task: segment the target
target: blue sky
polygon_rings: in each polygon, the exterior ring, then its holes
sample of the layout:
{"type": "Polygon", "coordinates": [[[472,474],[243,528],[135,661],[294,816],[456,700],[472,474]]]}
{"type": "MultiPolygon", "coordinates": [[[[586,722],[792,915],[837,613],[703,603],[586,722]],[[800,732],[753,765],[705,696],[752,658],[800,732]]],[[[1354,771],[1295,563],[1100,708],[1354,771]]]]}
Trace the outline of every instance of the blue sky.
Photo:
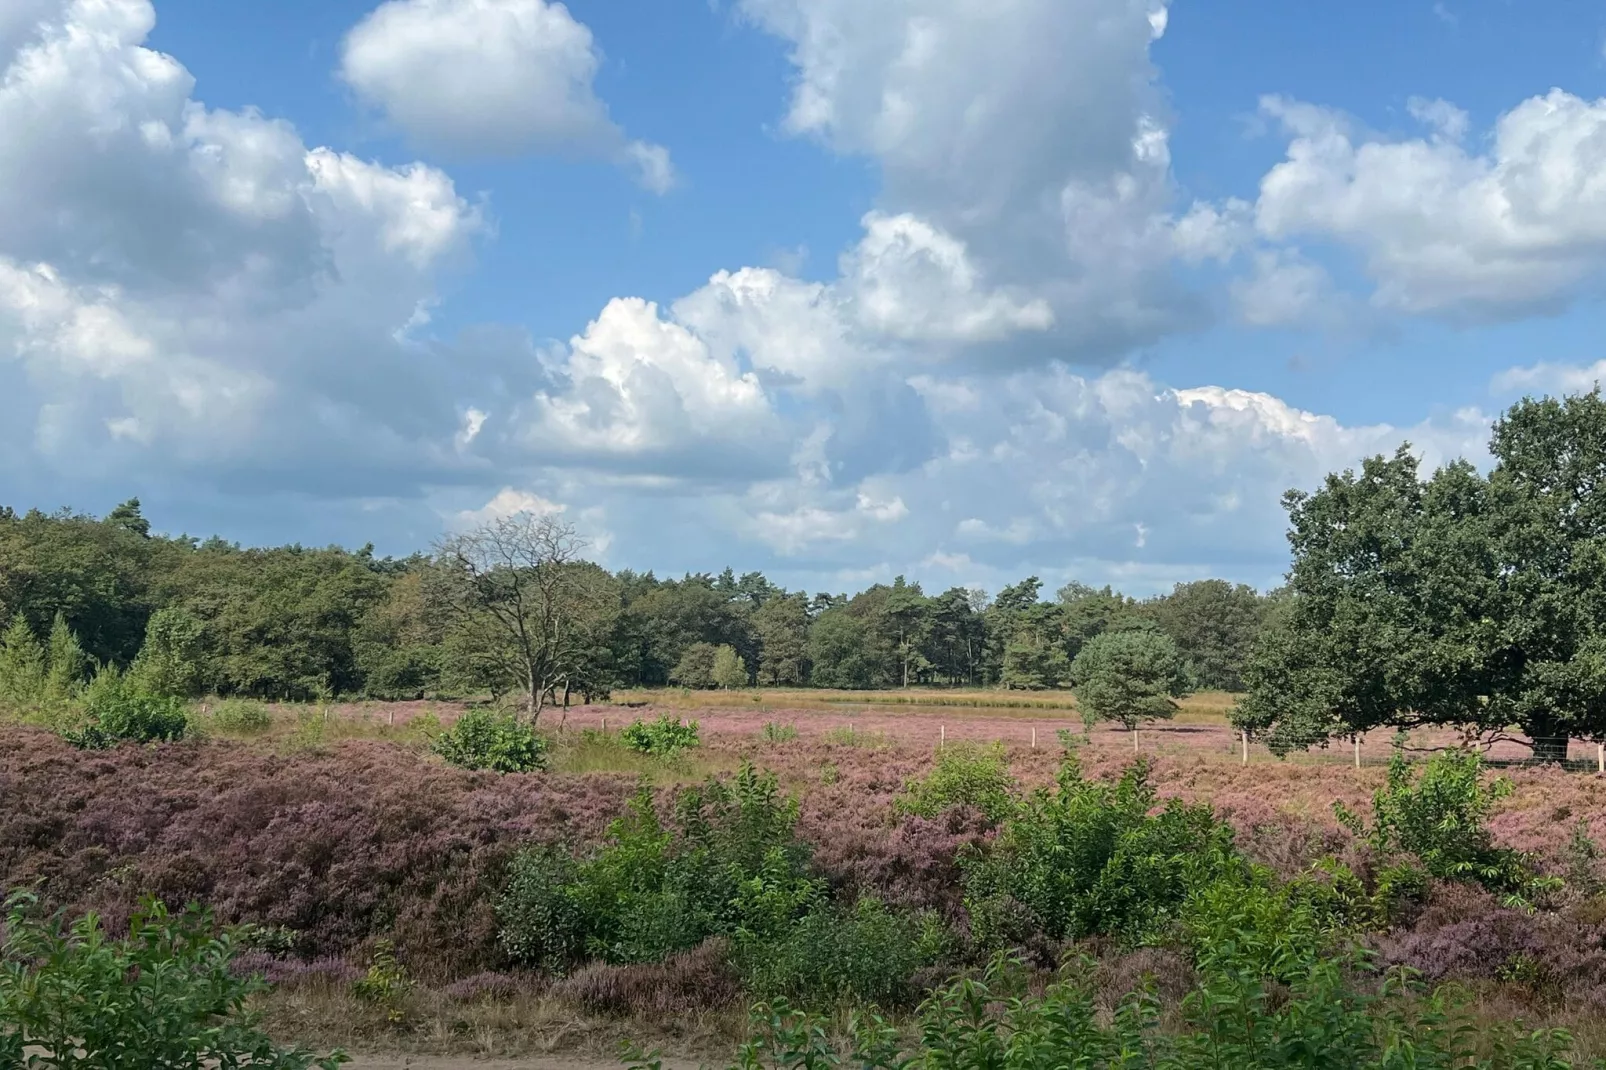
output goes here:
{"type": "Polygon", "coordinates": [[[984,7],[964,0],[727,0],[673,4],[475,0],[234,4],[186,0],[12,0],[0,21],[0,503],[100,510],[137,493],[160,528],[255,542],[364,543],[405,554],[451,529],[509,510],[562,511],[609,566],[674,571],[761,568],[792,586],[841,590],[897,575],[994,588],[1027,573],[1154,591],[1207,574],[1272,585],[1286,565],[1279,494],[1409,438],[1428,463],[1481,454],[1489,420],[1520,394],[1585,389],[1606,371],[1598,345],[1606,248],[1606,16],[1580,2],[1273,3],[1268,0],[1018,0],[984,7]]]}

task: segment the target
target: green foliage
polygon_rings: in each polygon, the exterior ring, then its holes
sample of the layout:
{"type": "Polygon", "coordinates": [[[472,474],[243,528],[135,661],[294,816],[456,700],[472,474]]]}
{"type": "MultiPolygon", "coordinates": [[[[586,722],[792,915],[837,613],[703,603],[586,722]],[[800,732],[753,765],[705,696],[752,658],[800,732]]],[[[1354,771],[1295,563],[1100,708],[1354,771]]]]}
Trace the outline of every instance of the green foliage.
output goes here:
{"type": "Polygon", "coordinates": [[[990,853],[972,855],[966,862],[966,904],[977,940],[985,946],[1012,946],[1039,929],[1053,940],[1108,933],[1132,944],[1162,938],[1180,917],[1184,906],[1194,892],[1243,867],[1234,849],[1232,830],[1205,806],[1188,806],[1173,798],[1153,814],[1157,802],[1145,762],[1133,762],[1115,784],[1084,780],[1074,753],[1066,755],[1059,773],[1057,791],[1035,791],[1004,823],[990,853]]]}
{"type": "Polygon", "coordinates": [[[939,753],[934,766],[924,777],[910,780],[894,803],[895,812],[934,817],[953,806],[965,805],[972,806],[996,824],[1014,812],[1016,804],[1013,780],[1009,773],[1007,756],[999,743],[987,748],[961,742],[945,746],[939,753]]]}
{"type": "Polygon", "coordinates": [[[890,1007],[913,1004],[919,994],[913,982],[918,973],[947,959],[953,951],[953,939],[941,920],[933,913],[909,914],[890,910],[878,900],[867,897],[847,908],[817,901],[791,925],[776,925],[767,939],[741,931],[736,944],[736,960],[748,992],[760,998],[788,997],[814,1007],[841,1003],[890,1007]]]}
{"type": "Polygon", "coordinates": [[[748,670],[744,661],[734,648],[728,645],[722,645],[716,649],[711,668],[711,680],[717,687],[729,690],[741,689],[749,686],[748,670]]]}
{"type": "Polygon", "coordinates": [[[760,686],[799,686],[808,679],[808,640],[809,624],[807,599],[800,595],[767,598],[752,615],[752,628],[760,649],[757,677],[760,686]]]}
{"type": "Polygon", "coordinates": [[[382,939],[376,942],[369,966],[364,976],[353,983],[352,992],[360,1000],[378,1006],[386,1012],[387,1020],[393,1024],[400,1024],[405,1019],[405,1001],[415,986],[409,973],[397,960],[392,942],[382,939]]]}
{"type": "Polygon", "coordinates": [[[1385,860],[1410,855],[1434,878],[1477,882],[1523,906],[1558,883],[1537,877],[1521,853],[1494,846],[1486,822],[1495,803],[1510,793],[1512,785],[1503,778],[1484,784],[1480,754],[1456,749],[1433,754],[1416,775],[1402,748],[1397,747],[1390,761],[1386,785],[1374,794],[1370,825],[1338,803],[1334,805],[1340,820],[1385,860]]]}
{"type": "Polygon", "coordinates": [[[1151,627],[1106,631],[1087,642],[1072,665],[1075,695],[1084,715],[1098,720],[1115,721],[1132,731],[1146,721],[1172,718],[1177,707],[1173,699],[1186,693],[1187,681],[1174,641],[1151,627]]]}
{"type": "Polygon", "coordinates": [[[816,686],[853,689],[869,688],[877,683],[877,667],[869,649],[869,629],[865,621],[842,608],[826,610],[815,618],[809,633],[808,647],[812,681],[816,686]]]}
{"type": "Polygon", "coordinates": [[[1005,645],[1000,682],[1004,687],[1033,690],[1059,687],[1070,674],[1071,662],[1057,636],[1042,629],[1031,627],[1020,627],[1005,645]]]}
{"type": "Polygon", "coordinates": [[[1602,850],[1589,834],[1587,819],[1579,818],[1573,825],[1566,851],[1566,884],[1583,897],[1589,898],[1600,894],[1603,889],[1599,866],[1602,850]]]}
{"type": "Polygon", "coordinates": [[[1177,644],[1193,689],[1240,691],[1244,688],[1243,675],[1254,641],[1266,617],[1266,602],[1253,588],[1216,579],[1177,584],[1169,595],[1143,603],[1142,610],[1177,644]]]}
{"type": "Polygon", "coordinates": [[[340,1052],[321,1059],[306,1051],[279,1048],[260,1030],[257,1017],[246,1009],[249,998],[265,987],[259,978],[236,977],[230,967],[236,948],[231,934],[215,935],[209,917],[194,908],[172,916],[160,902],[147,898],[131,919],[127,937],[109,939],[94,914],[68,924],[62,915],[42,918],[31,895],[14,894],[9,898],[0,955],[0,1066],[94,1070],[147,1070],[154,1067],[252,1067],[292,1070],[314,1067],[332,1068],[348,1060],[340,1052]]]}
{"type": "Polygon", "coordinates": [[[48,669],[45,652],[25,617],[18,613],[0,638],[0,703],[14,710],[31,710],[44,701],[48,669]]]}
{"type": "Polygon", "coordinates": [[[149,695],[189,699],[202,691],[205,677],[203,636],[204,627],[201,621],[181,608],[167,607],[153,613],[148,623],[144,642],[129,671],[130,682],[138,689],[149,695]]]}
{"type": "MultiPolygon", "coordinates": [[[[1044,990],[1019,961],[998,957],[979,975],[956,979],[922,1002],[909,1034],[875,1014],[851,1016],[845,1029],[846,1051],[837,1045],[829,1021],[798,1011],[784,999],[753,1005],[747,1042],[733,1070],[828,1070],[845,1065],[869,1070],[1390,1070],[1466,1067],[1482,1070],[1568,1070],[1572,1038],[1562,1030],[1527,1031],[1519,1023],[1481,1022],[1471,1001],[1453,987],[1429,992],[1407,972],[1393,971],[1374,984],[1354,983],[1370,969],[1365,954],[1352,950],[1324,957],[1291,946],[1281,953],[1280,982],[1258,969],[1271,950],[1250,936],[1251,947],[1231,940],[1201,965],[1199,982],[1184,1000],[1176,1019],[1162,1023],[1162,1007],[1148,984],[1130,992],[1108,1013],[1092,982],[1093,962],[1072,959],[1044,990]]],[[[633,1047],[626,1052],[631,1070],[662,1070],[662,1061],[633,1047]]]]}
{"type": "Polygon", "coordinates": [[[70,701],[77,695],[89,676],[90,660],[80,644],[76,635],[69,627],[64,614],[58,612],[54,617],[48,643],[48,668],[44,691],[50,701],[60,703],[70,701]]]}
{"type": "Polygon", "coordinates": [[[1381,725],[1455,724],[1499,732],[1516,723],[1532,739],[1536,758],[1564,760],[1568,736],[1606,734],[1606,506],[1606,402],[1598,390],[1561,399],[1525,400],[1510,408],[1495,426],[1489,449],[1496,461],[1486,478],[1467,462],[1453,462],[1423,480],[1408,448],[1366,460],[1360,470],[1330,475],[1316,492],[1287,494],[1292,554],[1289,606],[1278,628],[1258,644],[1245,675],[1250,691],[1239,722],[1278,749],[1304,747],[1381,725]]]}
{"type": "Polygon", "coordinates": [[[82,723],[64,730],[62,736],[75,746],[87,749],[106,749],[126,741],[145,743],[174,741],[184,738],[190,728],[186,703],[181,699],[144,693],[114,667],[102,667],[85,690],[81,701],[83,716],[82,723]]]}
{"type": "Polygon", "coordinates": [[[500,773],[522,773],[544,769],[548,761],[548,743],[531,725],[513,714],[484,707],[474,707],[465,711],[452,726],[436,736],[432,743],[432,750],[450,763],[471,770],[488,770],[500,773]]]}
{"type": "Polygon", "coordinates": [[[592,856],[580,859],[552,847],[537,847],[520,852],[510,865],[508,884],[497,905],[500,944],[513,961],[561,973],[589,956],[617,963],[658,961],[716,934],[764,938],[808,908],[824,890],[805,875],[806,849],[794,836],[797,801],[780,796],[774,777],[745,766],[730,783],[714,780],[676,794],[669,823],[660,820],[650,789],[642,788],[624,815],[610,826],[604,846],[592,856]]]}
{"type": "Polygon", "coordinates": [[[662,758],[669,758],[686,749],[694,748],[700,745],[699,726],[696,721],[683,722],[677,717],[663,713],[655,722],[637,721],[625,727],[621,732],[621,740],[633,750],[662,758]]]}
{"type": "Polygon", "coordinates": [[[767,722],[762,728],[762,737],[766,743],[775,744],[794,741],[798,738],[798,731],[795,725],[776,722],[767,722]]]}
{"type": "Polygon", "coordinates": [[[227,733],[246,735],[261,734],[272,727],[272,718],[269,708],[264,704],[251,699],[227,698],[219,701],[211,708],[208,719],[212,727],[227,733]]]}
{"type": "Polygon", "coordinates": [[[708,689],[717,685],[714,674],[715,663],[719,648],[708,642],[694,642],[686,648],[669,676],[670,680],[684,687],[699,689],[708,689]]]}

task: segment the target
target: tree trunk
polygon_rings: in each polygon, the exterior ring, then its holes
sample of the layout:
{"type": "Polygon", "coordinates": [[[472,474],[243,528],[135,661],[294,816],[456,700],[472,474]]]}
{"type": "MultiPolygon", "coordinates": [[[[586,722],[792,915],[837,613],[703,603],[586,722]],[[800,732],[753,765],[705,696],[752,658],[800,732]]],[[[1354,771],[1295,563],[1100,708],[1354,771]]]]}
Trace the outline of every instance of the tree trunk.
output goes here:
{"type": "Polygon", "coordinates": [[[1559,764],[1566,760],[1570,739],[1564,736],[1544,735],[1531,736],[1532,756],[1536,761],[1559,764]]]}
{"type": "Polygon", "coordinates": [[[1560,764],[1566,760],[1570,740],[1564,729],[1559,728],[1554,720],[1548,715],[1530,721],[1521,727],[1530,738],[1533,760],[1540,762],[1560,764]]]}

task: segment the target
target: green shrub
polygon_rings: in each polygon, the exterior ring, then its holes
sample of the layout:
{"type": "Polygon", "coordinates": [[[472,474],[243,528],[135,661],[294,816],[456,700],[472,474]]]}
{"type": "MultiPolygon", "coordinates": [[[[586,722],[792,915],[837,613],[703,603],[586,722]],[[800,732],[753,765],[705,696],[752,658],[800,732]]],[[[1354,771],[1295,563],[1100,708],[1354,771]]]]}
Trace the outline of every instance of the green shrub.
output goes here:
{"type": "Polygon", "coordinates": [[[934,912],[912,914],[892,911],[875,898],[865,898],[847,908],[816,899],[802,916],[774,928],[769,936],[742,930],[736,944],[736,960],[749,993],[762,998],[789,997],[815,1007],[841,1003],[893,1006],[912,1005],[919,997],[916,974],[948,958],[954,948],[950,933],[934,912]]]}
{"type": "Polygon", "coordinates": [[[1036,791],[1003,824],[993,849],[966,858],[966,903],[974,933],[984,946],[1002,947],[1017,944],[1039,929],[1053,940],[1108,933],[1132,944],[1160,938],[1178,919],[1190,895],[1244,866],[1234,848],[1232,830],[1205,805],[1190,806],[1173,799],[1153,814],[1157,801],[1145,761],[1132,763],[1114,785],[1084,780],[1074,753],[1063,759],[1056,792],[1036,791]]]}
{"type": "Polygon", "coordinates": [[[13,894],[8,900],[4,940],[0,947],[0,1066],[74,1068],[88,1070],[159,1067],[246,1066],[284,1070],[336,1066],[348,1060],[341,1052],[321,1059],[306,1051],[277,1048],[259,1028],[257,1016],[245,1009],[250,997],[265,987],[259,978],[238,978],[230,969],[236,948],[231,934],[215,935],[209,917],[195,908],[173,916],[156,900],[146,899],[130,921],[127,937],[108,938],[93,914],[67,925],[62,915],[42,918],[31,895],[13,894]]]}
{"type": "Polygon", "coordinates": [[[210,726],[220,731],[245,735],[259,734],[268,731],[272,725],[271,712],[265,704],[249,699],[231,697],[219,701],[211,710],[208,716],[210,726]]]}
{"type": "Polygon", "coordinates": [[[611,824],[601,850],[582,860],[548,846],[518,853],[510,865],[509,880],[497,906],[500,945],[513,961],[561,973],[589,956],[614,963],[655,962],[700,943],[709,936],[747,931],[766,933],[810,905],[821,889],[803,874],[808,853],[795,836],[797,801],[779,796],[775,778],[745,766],[731,782],[711,780],[699,788],[683,789],[675,798],[668,824],[660,819],[651,791],[644,787],[631,802],[625,815],[611,824]],[[792,903],[788,909],[777,912],[776,901],[792,903]]]}
{"type": "Polygon", "coordinates": [[[1476,882],[1494,892],[1504,894],[1512,905],[1529,905],[1532,900],[1554,889],[1559,882],[1537,876],[1523,854],[1494,845],[1486,823],[1495,803],[1511,793],[1510,782],[1502,778],[1483,784],[1481,756],[1466,750],[1441,751],[1430,758],[1416,776],[1401,747],[1396,747],[1389,764],[1386,784],[1374,794],[1370,824],[1337,802],[1334,809],[1344,826],[1367,841],[1380,858],[1393,861],[1405,855],[1416,860],[1427,874],[1440,879],[1476,882]]]}
{"type": "Polygon", "coordinates": [[[432,742],[432,750],[450,763],[471,770],[485,769],[501,773],[516,773],[536,771],[546,767],[548,756],[548,745],[532,726],[510,713],[501,713],[488,708],[476,707],[466,711],[453,726],[437,735],[432,742]]]}
{"type": "MultiPolygon", "coordinates": [[[[1174,1020],[1161,1024],[1161,1007],[1151,987],[1140,987],[1120,999],[1111,1014],[1092,985],[1093,962],[1074,959],[1046,989],[1037,989],[1031,972],[1016,961],[997,958],[982,974],[953,981],[924,1000],[910,1030],[901,1030],[876,1014],[855,1014],[847,1023],[848,1052],[841,1051],[833,1021],[797,1011],[784,999],[752,1007],[748,1041],[734,1070],[824,1070],[848,1064],[861,1070],[1256,1070],[1384,1070],[1473,1067],[1483,1070],[1567,1070],[1572,1038],[1562,1030],[1525,1030],[1520,1024],[1482,1019],[1464,995],[1452,987],[1429,992],[1405,973],[1391,973],[1382,984],[1355,984],[1351,978],[1367,973],[1366,957],[1355,951],[1326,958],[1307,956],[1286,965],[1290,983],[1272,983],[1228,952],[1208,964],[1174,1020]]],[[[661,1059],[632,1046],[626,1054],[630,1070],[662,1070],[661,1059]]]]}
{"type": "Polygon", "coordinates": [[[83,720],[81,724],[62,731],[63,738],[74,745],[86,749],[105,749],[126,741],[145,743],[180,740],[187,734],[189,723],[187,705],[182,699],[147,694],[136,688],[113,667],[107,666],[100,670],[85,690],[82,701],[83,720]]]}
{"type": "Polygon", "coordinates": [[[393,1024],[398,1024],[405,1019],[404,1002],[413,989],[414,984],[408,972],[397,960],[392,943],[382,939],[377,942],[366,974],[352,985],[352,992],[358,999],[382,1008],[386,1012],[387,1020],[393,1024]]]}
{"type": "Polygon", "coordinates": [[[766,743],[775,744],[793,741],[798,738],[798,731],[795,725],[772,722],[767,722],[762,728],[762,737],[766,743]]]}
{"type": "Polygon", "coordinates": [[[896,813],[911,813],[930,818],[954,806],[963,805],[974,807],[995,823],[1007,817],[1015,808],[1014,782],[1009,773],[1007,757],[1000,743],[984,748],[970,743],[956,743],[942,749],[932,770],[923,778],[910,780],[893,805],[896,813]]]}
{"type": "Polygon", "coordinates": [[[699,726],[695,721],[683,723],[679,718],[664,714],[654,722],[635,721],[621,731],[621,739],[629,747],[639,752],[665,758],[671,757],[686,749],[694,748],[700,745],[699,726]]]}

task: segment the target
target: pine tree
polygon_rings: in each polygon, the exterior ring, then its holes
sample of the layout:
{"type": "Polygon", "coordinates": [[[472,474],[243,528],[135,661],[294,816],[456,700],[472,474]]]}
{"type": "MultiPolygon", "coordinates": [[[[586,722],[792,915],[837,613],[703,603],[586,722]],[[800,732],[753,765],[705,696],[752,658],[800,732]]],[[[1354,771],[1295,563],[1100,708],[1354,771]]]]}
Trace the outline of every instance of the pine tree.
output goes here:
{"type": "Polygon", "coordinates": [[[58,611],[54,619],[48,645],[48,667],[44,693],[51,701],[63,701],[73,698],[80,690],[89,673],[90,659],[81,646],[75,633],[69,628],[64,614],[58,611]]]}
{"type": "Polygon", "coordinates": [[[26,709],[37,707],[44,697],[46,678],[46,661],[45,652],[25,617],[19,612],[0,639],[0,704],[14,709],[26,709]]]}

